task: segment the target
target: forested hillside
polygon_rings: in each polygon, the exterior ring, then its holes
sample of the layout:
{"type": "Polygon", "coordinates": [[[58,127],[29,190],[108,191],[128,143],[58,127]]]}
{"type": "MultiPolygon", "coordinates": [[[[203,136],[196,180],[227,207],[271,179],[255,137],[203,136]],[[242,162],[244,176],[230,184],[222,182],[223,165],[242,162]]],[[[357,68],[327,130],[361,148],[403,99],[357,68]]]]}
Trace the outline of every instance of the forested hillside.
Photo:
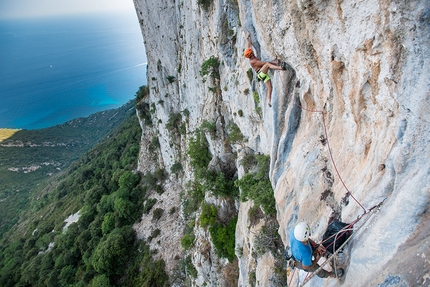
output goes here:
{"type": "Polygon", "coordinates": [[[37,199],[40,191],[49,183],[55,181],[55,177],[60,174],[76,160],[119,125],[127,118],[134,114],[134,105],[132,100],[119,108],[96,113],[84,118],[78,118],[56,126],[38,130],[20,130],[11,132],[5,129],[0,129],[0,237],[18,221],[21,211],[28,209],[32,205],[39,205],[44,203],[37,199]]]}
{"type": "Polygon", "coordinates": [[[141,216],[146,195],[146,189],[140,186],[141,175],[132,171],[136,168],[141,130],[137,119],[134,114],[127,119],[110,135],[71,166],[67,173],[42,191],[42,195],[38,197],[30,210],[26,211],[24,218],[7,233],[0,245],[0,286],[104,286],[118,285],[125,286],[163,286],[167,279],[164,270],[164,261],[152,261],[150,250],[144,242],[137,240],[132,225],[141,216]],[[70,220],[66,227],[66,219],[70,220]]]}

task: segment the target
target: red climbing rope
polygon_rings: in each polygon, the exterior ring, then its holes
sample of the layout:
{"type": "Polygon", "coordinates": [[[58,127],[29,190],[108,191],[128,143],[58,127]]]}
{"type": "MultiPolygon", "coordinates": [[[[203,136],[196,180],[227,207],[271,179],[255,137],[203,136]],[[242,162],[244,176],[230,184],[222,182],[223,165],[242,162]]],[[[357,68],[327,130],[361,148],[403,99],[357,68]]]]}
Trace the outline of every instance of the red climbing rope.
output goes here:
{"type": "Polygon", "coordinates": [[[330,145],[327,129],[327,128],[324,115],[325,112],[320,110],[313,110],[305,108],[296,102],[294,98],[292,97],[293,102],[295,105],[303,110],[314,113],[320,113],[322,116],[322,122],[324,127],[324,131],[326,139],[328,149],[333,166],[337,174],[339,179],[344,187],[347,191],[348,192],[347,194],[351,196],[356,203],[363,209],[365,214],[367,212],[365,208],[353,195],[346,185],[339,172],[336,164],[334,160],[330,145]]]}

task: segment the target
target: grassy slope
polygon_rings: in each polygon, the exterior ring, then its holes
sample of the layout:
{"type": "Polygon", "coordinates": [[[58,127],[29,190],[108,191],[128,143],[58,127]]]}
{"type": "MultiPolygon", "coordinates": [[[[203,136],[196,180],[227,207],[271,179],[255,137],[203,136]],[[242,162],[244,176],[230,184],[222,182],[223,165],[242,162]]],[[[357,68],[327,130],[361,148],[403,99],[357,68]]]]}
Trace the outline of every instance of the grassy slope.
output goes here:
{"type": "Polygon", "coordinates": [[[27,209],[31,198],[36,198],[40,190],[48,184],[49,180],[59,174],[84,153],[102,139],[125,119],[135,112],[133,102],[131,101],[120,108],[97,113],[85,118],[80,118],[49,128],[37,130],[9,130],[1,129],[1,133],[6,139],[0,141],[0,236],[16,223],[22,210],[27,209]],[[29,172],[27,168],[40,166],[36,170],[29,172]],[[13,167],[16,171],[11,171],[13,167]]]}

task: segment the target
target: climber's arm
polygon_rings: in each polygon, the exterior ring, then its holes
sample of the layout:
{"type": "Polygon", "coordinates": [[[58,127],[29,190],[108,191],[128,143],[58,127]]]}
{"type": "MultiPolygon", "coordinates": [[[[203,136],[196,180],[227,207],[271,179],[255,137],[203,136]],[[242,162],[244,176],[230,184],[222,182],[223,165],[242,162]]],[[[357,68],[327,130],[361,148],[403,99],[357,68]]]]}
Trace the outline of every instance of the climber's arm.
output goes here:
{"type": "Polygon", "coordinates": [[[250,39],[250,35],[247,31],[246,33],[247,44],[247,48],[252,48],[252,45],[250,39]]]}

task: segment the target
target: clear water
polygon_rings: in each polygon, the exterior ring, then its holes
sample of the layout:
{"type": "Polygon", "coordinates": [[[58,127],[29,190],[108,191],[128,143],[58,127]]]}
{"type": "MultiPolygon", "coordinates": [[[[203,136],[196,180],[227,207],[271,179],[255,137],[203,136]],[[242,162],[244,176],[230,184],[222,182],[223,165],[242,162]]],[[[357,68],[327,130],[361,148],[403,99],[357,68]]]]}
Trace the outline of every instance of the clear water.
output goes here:
{"type": "Polygon", "coordinates": [[[12,128],[35,129],[49,127],[76,118],[86,116],[99,111],[119,107],[134,97],[136,92],[140,86],[146,84],[146,60],[145,51],[137,17],[128,15],[85,15],[87,16],[0,21],[0,128],[12,128]]]}

